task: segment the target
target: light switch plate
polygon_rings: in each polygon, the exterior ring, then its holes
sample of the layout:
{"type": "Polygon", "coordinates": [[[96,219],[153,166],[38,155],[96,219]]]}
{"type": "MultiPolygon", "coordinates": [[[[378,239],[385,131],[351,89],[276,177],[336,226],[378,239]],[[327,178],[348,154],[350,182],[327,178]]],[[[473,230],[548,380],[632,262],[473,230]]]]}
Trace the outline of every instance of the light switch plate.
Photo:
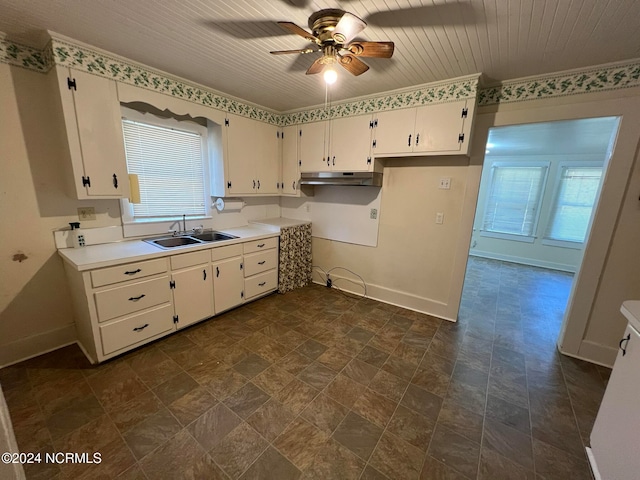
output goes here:
{"type": "Polygon", "coordinates": [[[437,214],[436,212],[436,224],[443,224],[444,219],[444,215],[442,212],[438,212],[437,214]]]}
{"type": "Polygon", "coordinates": [[[451,178],[447,177],[442,177],[444,178],[440,178],[439,185],[439,189],[450,189],[451,182],[451,178]]]}

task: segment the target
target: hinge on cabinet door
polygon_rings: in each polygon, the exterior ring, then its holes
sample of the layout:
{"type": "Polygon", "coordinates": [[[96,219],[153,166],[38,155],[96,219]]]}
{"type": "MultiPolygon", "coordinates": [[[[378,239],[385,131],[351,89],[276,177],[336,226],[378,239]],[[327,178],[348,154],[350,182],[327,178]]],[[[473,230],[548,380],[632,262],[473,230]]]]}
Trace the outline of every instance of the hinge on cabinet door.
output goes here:
{"type": "Polygon", "coordinates": [[[67,81],[68,89],[70,89],[77,90],[76,86],[76,78],[72,79],[68,77],[68,83],[67,81]]]}
{"type": "Polygon", "coordinates": [[[465,134],[463,133],[461,134],[459,134],[458,141],[459,143],[463,143],[464,141],[465,134]]]}
{"type": "Polygon", "coordinates": [[[230,122],[229,123],[229,119],[225,119],[225,126],[229,126],[230,122]]]}
{"type": "Polygon", "coordinates": [[[374,122],[374,127],[375,129],[378,125],[378,119],[375,119],[374,122]]]}
{"type": "Polygon", "coordinates": [[[303,130],[299,129],[299,136],[302,136],[302,131],[303,130]]]}
{"type": "Polygon", "coordinates": [[[374,123],[372,119],[370,122],[369,129],[370,127],[370,129],[374,127],[374,123]]]}
{"type": "Polygon", "coordinates": [[[468,108],[466,107],[462,109],[461,119],[462,118],[467,118],[468,110],[468,108]]]}
{"type": "Polygon", "coordinates": [[[170,287],[170,289],[175,289],[176,287],[175,281],[171,280],[169,283],[170,287]]]}
{"type": "Polygon", "coordinates": [[[281,132],[277,131],[277,136],[278,140],[280,137],[280,133],[281,132]]]}
{"type": "Polygon", "coordinates": [[[230,189],[232,185],[231,181],[227,182],[227,188],[230,189]]]}
{"type": "Polygon", "coordinates": [[[300,167],[301,166],[301,162],[302,163],[300,159],[298,163],[300,167]]]}
{"type": "Polygon", "coordinates": [[[376,148],[377,141],[375,140],[373,140],[372,147],[375,148],[376,148]]]}
{"type": "Polygon", "coordinates": [[[85,177],[83,175],[82,180],[82,185],[88,187],[92,186],[91,185],[90,182],[90,178],[89,176],[85,177]]]}
{"type": "Polygon", "coordinates": [[[243,270],[243,263],[240,263],[240,270],[243,270]]]}
{"type": "Polygon", "coordinates": [[[280,132],[281,136],[282,139],[284,139],[284,131],[280,132]]]}
{"type": "Polygon", "coordinates": [[[173,317],[173,321],[176,325],[179,321],[179,317],[178,315],[174,315],[173,317]]]}
{"type": "Polygon", "coordinates": [[[367,164],[369,164],[370,166],[371,162],[371,157],[367,157],[367,164]]]}

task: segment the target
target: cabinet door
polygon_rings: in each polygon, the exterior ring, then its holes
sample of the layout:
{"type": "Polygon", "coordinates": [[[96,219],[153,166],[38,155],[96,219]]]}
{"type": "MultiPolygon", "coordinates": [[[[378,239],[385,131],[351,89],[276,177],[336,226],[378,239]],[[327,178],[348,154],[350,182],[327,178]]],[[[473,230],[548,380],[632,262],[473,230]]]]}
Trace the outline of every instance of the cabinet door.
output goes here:
{"type": "Polygon", "coordinates": [[[176,283],[173,292],[175,313],[178,317],[177,328],[183,328],[200,320],[213,316],[214,312],[211,268],[208,264],[204,264],[176,272],[172,274],[172,280],[176,283]]]}
{"type": "Polygon", "coordinates": [[[466,106],[466,100],[425,106],[417,108],[416,112],[415,131],[416,137],[415,141],[414,152],[457,152],[461,150],[462,143],[459,140],[459,135],[463,133],[463,126],[465,119],[463,112],[466,106]]]}
{"type": "Polygon", "coordinates": [[[234,195],[239,194],[251,194],[255,192],[254,187],[257,181],[255,164],[256,158],[259,152],[257,134],[258,122],[249,118],[233,115],[229,115],[226,127],[226,146],[225,153],[227,157],[228,173],[227,181],[232,183],[228,192],[234,195]]]}
{"type": "Polygon", "coordinates": [[[409,153],[413,151],[413,147],[415,140],[415,136],[414,132],[416,108],[407,108],[398,110],[381,112],[376,115],[377,123],[374,129],[375,146],[373,149],[374,156],[380,156],[394,154],[409,153]]]}
{"type": "Polygon", "coordinates": [[[259,144],[259,153],[253,158],[256,164],[257,174],[256,179],[257,181],[255,193],[260,194],[279,194],[278,187],[280,172],[279,141],[279,131],[277,126],[268,124],[263,122],[258,122],[257,129],[259,144]]]}
{"type": "Polygon", "coordinates": [[[371,115],[362,116],[348,117],[335,119],[331,121],[330,151],[331,165],[331,169],[335,171],[367,171],[372,167],[371,156],[371,123],[372,119],[371,115]]]}
{"type": "Polygon", "coordinates": [[[327,149],[328,131],[328,121],[318,122],[300,125],[299,129],[300,167],[300,172],[310,172],[329,171],[330,167],[327,164],[327,159],[328,153],[327,149]]]}
{"type": "Polygon", "coordinates": [[[298,183],[300,176],[299,170],[298,143],[298,126],[288,126],[283,129],[282,133],[283,137],[282,142],[282,182],[283,184],[282,193],[286,195],[299,195],[298,183]]]}
{"type": "Polygon", "coordinates": [[[120,108],[117,95],[116,82],[105,78],[78,71],[71,71],[62,67],[57,67],[58,83],[61,92],[65,123],[73,167],[74,181],[78,198],[122,198],[129,196],[129,189],[120,108]],[[75,82],[75,89],[68,87],[68,79],[75,82]],[[88,178],[88,182],[83,182],[83,177],[88,178]]]}
{"type": "Polygon", "coordinates": [[[638,398],[640,398],[640,375],[638,369],[640,362],[640,335],[629,325],[624,334],[624,339],[628,338],[622,344],[626,351],[625,356],[620,349],[596,418],[591,435],[591,447],[602,479],[631,480],[637,479],[640,471],[640,415],[638,415],[638,398]]]}
{"type": "Polygon", "coordinates": [[[214,301],[215,313],[217,314],[241,304],[243,301],[244,279],[242,267],[242,257],[234,257],[232,258],[223,260],[212,264],[214,301]]]}

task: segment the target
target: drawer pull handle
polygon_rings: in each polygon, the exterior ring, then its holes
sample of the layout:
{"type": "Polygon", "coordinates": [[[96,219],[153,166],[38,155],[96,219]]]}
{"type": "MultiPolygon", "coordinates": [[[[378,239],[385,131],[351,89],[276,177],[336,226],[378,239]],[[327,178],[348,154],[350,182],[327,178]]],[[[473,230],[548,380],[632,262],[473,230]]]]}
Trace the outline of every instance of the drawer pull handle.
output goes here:
{"type": "Polygon", "coordinates": [[[141,272],[141,269],[137,269],[133,271],[125,271],[124,274],[127,275],[135,275],[137,273],[141,272]]]}
{"type": "Polygon", "coordinates": [[[205,280],[205,282],[207,277],[206,270],[207,269],[203,270],[203,280],[205,280]]]}
{"type": "Polygon", "coordinates": [[[267,262],[263,260],[263,261],[258,262],[259,265],[262,265],[266,263],[267,262]]]}
{"type": "Polygon", "coordinates": [[[257,247],[259,248],[263,248],[265,246],[264,242],[263,244],[258,244],[257,247]]]}
{"type": "Polygon", "coordinates": [[[133,331],[141,331],[148,327],[149,325],[150,324],[145,324],[142,326],[133,328],[133,331]]]}
{"type": "Polygon", "coordinates": [[[258,285],[262,287],[262,286],[266,285],[266,282],[262,282],[258,284],[258,285]]]}
{"type": "Polygon", "coordinates": [[[139,300],[146,296],[145,294],[141,294],[140,296],[136,297],[131,297],[127,300],[133,301],[134,301],[134,302],[139,300]]]}
{"type": "Polygon", "coordinates": [[[622,339],[619,343],[619,346],[622,351],[622,355],[624,356],[626,355],[626,351],[627,345],[630,340],[630,334],[627,335],[627,336],[622,339]],[[625,342],[626,342],[624,347],[622,346],[624,341],[625,342]]]}
{"type": "Polygon", "coordinates": [[[216,266],[216,277],[219,277],[220,274],[219,267],[216,266]]]}

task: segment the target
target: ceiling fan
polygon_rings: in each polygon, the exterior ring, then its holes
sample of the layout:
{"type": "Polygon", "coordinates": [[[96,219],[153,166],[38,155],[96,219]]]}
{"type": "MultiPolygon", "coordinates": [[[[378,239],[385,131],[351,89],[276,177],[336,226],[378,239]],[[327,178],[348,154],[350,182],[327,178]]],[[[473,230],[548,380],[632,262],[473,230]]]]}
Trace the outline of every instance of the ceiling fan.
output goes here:
{"type": "Polygon", "coordinates": [[[273,51],[269,52],[274,55],[291,54],[305,54],[322,52],[322,56],[315,61],[305,73],[308,75],[321,73],[326,66],[338,64],[355,76],[361,75],[369,69],[368,65],[357,57],[390,58],[394,51],[394,43],[390,41],[377,42],[353,40],[368,24],[354,14],[338,9],[323,9],[311,14],[307,23],[312,32],[312,34],[292,22],[276,22],[291,33],[301,36],[313,44],[303,49],[291,50],[273,51]]]}

